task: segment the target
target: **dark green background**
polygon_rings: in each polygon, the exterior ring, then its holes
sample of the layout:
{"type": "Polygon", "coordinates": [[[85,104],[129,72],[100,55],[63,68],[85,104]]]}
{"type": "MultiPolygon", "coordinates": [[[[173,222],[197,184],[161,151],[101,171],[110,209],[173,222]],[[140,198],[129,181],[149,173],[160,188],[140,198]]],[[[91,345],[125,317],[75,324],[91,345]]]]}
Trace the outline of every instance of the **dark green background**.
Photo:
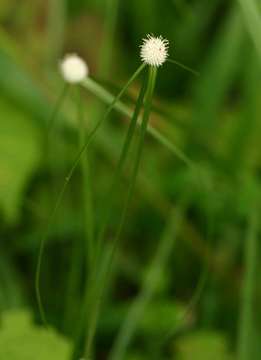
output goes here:
{"type": "MultiPolygon", "coordinates": [[[[95,359],[106,359],[133,300],[140,294],[148,268],[157,254],[166,226],[178,220],[174,233],[175,245],[162,265],[159,279],[155,279],[155,292],[147,304],[124,359],[132,360],[155,359],[197,360],[260,359],[260,268],[259,264],[260,216],[261,65],[260,24],[260,11],[249,15],[248,10],[256,1],[196,0],[70,0],[66,3],[61,0],[0,0],[0,232],[0,306],[2,318],[10,316],[9,331],[3,320],[0,326],[0,359],[17,360],[29,359],[29,355],[24,355],[18,339],[23,335],[28,341],[28,354],[38,351],[37,326],[32,324],[30,331],[24,332],[19,309],[31,313],[36,323],[40,321],[34,291],[34,278],[40,238],[54,204],[54,199],[77,152],[77,132],[75,128],[75,92],[71,90],[57,119],[50,150],[46,154],[45,141],[45,126],[63,87],[57,64],[66,52],[77,52],[88,62],[91,76],[115,95],[139,65],[139,45],[148,32],[170,40],[170,57],[200,72],[198,77],[170,63],[166,63],[159,71],[151,121],[168,139],[185,153],[193,165],[189,166],[150,136],[146,140],[140,174],[116,259],[114,275],[99,323],[95,359]],[[194,302],[181,322],[177,322],[177,314],[183,313],[193,297],[194,302]],[[247,341],[247,355],[242,355],[240,343],[247,341]],[[10,341],[20,349],[5,352],[10,341]],[[111,24],[115,15],[115,29],[111,24]]],[[[41,278],[42,294],[49,322],[72,344],[77,331],[83,301],[84,267],[80,246],[83,235],[80,174],[77,170],[67,190],[46,247],[41,278]],[[74,270],[74,280],[68,295],[68,279],[74,270]]],[[[103,211],[104,201],[115,168],[126,127],[121,115],[114,111],[93,143],[90,151],[91,163],[92,193],[95,206],[95,223],[98,230],[103,211]]],[[[105,108],[92,94],[82,91],[87,125],[101,115],[105,108]]],[[[108,243],[118,223],[129,175],[127,166],[111,217],[108,243]]],[[[137,80],[123,101],[133,106],[141,83],[137,80]]],[[[51,360],[54,355],[50,352],[45,358],[51,360]]],[[[82,343],[76,347],[81,354],[82,343]]]]}

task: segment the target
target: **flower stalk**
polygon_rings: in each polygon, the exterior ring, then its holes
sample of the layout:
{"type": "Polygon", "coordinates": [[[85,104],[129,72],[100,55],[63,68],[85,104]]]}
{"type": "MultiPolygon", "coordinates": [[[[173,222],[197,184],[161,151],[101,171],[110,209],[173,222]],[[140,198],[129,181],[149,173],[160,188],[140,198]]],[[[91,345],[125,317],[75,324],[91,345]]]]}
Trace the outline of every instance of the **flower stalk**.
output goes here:
{"type": "MultiPolygon", "coordinates": [[[[90,145],[93,139],[100,127],[107,118],[117,103],[132,83],[140,74],[144,68],[145,64],[142,64],[131,77],[119,93],[112,101],[108,107],[104,115],[95,125],[86,137],[86,140],[76,156],[74,161],[70,169],[56,198],[55,203],[48,220],[41,238],[40,243],[36,267],[35,286],[36,297],[41,319],[43,323],[47,326],[47,322],[41,295],[40,286],[40,282],[42,262],[45,244],[50,234],[50,232],[54,224],[56,216],[67,187],[77,167],[81,160],[82,156],[90,145]]],[[[84,65],[80,64],[80,69],[76,67],[76,63],[83,60],[73,57],[66,57],[67,65],[63,61],[61,71],[65,80],[70,83],[79,83],[83,81],[88,72],[88,68],[84,69],[84,65]],[[68,60],[74,60],[69,62],[68,60]]]]}
{"type": "Polygon", "coordinates": [[[155,66],[150,66],[146,91],[142,88],[140,93],[139,100],[136,105],[136,108],[133,115],[138,118],[144,98],[145,98],[143,115],[140,129],[139,140],[131,177],[124,206],[116,233],[111,247],[102,257],[100,264],[100,268],[97,273],[96,282],[97,286],[94,287],[92,297],[94,301],[91,305],[92,311],[89,322],[86,345],[85,355],[87,359],[91,357],[91,353],[93,345],[102,299],[106,290],[106,286],[109,282],[108,280],[115,253],[118,247],[122,231],[126,218],[127,213],[134,190],[137,176],[140,164],[143,147],[152,104],[152,99],[156,81],[157,69],[155,66]]]}

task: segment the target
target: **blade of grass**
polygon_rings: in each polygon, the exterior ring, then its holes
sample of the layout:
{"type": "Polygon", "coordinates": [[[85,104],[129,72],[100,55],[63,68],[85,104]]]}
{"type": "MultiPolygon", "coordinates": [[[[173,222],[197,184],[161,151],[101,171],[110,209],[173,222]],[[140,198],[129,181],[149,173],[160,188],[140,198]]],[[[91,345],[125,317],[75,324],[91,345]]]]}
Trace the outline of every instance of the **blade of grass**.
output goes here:
{"type": "Polygon", "coordinates": [[[206,284],[206,282],[208,278],[208,272],[209,270],[207,266],[204,266],[199,277],[196,287],[192,296],[189,302],[186,306],[183,313],[181,314],[179,318],[177,318],[177,324],[176,324],[174,329],[171,329],[168,333],[164,335],[160,341],[158,346],[162,346],[165,344],[175,336],[182,328],[186,319],[191,312],[191,311],[194,307],[199,301],[206,284]]]}
{"type": "Polygon", "coordinates": [[[144,68],[144,64],[142,64],[135,72],[128,81],[117,96],[113,100],[104,115],[96,124],[92,130],[87,137],[85,143],[82,147],[78,153],[70,170],[65,178],[63,185],[59,193],[55,202],[55,205],[52,211],[48,222],[45,230],[41,239],[36,269],[35,286],[36,296],[41,318],[44,324],[47,326],[47,323],[43,306],[41,298],[40,287],[40,278],[42,259],[44,250],[44,246],[54,222],[56,214],[59,208],[62,199],[68,184],[73,175],[75,170],[80,162],[82,155],[88,147],[93,139],[96,133],[102,124],[107,118],[110,113],[113,109],[115,104],[121,97],[130,85],[138,76],[144,68]]]}
{"type": "Polygon", "coordinates": [[[182,211],[172,210],[167,223],[162,237],[156,250],[155,255],[149,267],[147,275],[144,280],[140,291],[138,295],[134,300],[122,325],[111,352],[108,360],[117,360],[124,359],[129,345],[142,318],[142,316],[147,306],[153,297],[158,287],[160,279],[162,275],[164,266],[165,266],[172,252],[175,242],[182,220],[182,211]]]}
{"type": "MultiPolygon", "coordinates": [[[[90,178],[90,168],[87,157],[82,156],[81,161],[82,183],[82,190],[84,210],[84,227],[86,236],[87,244],[86,252],[87,270],[90,274],[92,267],[92,263],[94,255],[94,232],[93,211],[93,207],[91,187],[90,178]]],[[[83,107],[81,95],[81,90],[79,87],[78,100],[79,104],[78,105],[79,132],[79,148],[81,149],[84,145],[86,141],[86,131],[84,122],[83,107]]]]}
{"type": "Polygon", "coordinates": [[[145,94],[147,87],[147,82],[145,78],[142,86],[132,118],[127,132],[123,146],[117,166],[115,172],[112,184],[110,190],[108,194],[108,199],[104,202],[108,205],[106,209],[104,219],[101,226],[101,230],[98,238],[97,259],[96,263],[98,263],[98,260],[104,237],[106,231],[113,202],[114,197],[115,197],[117,189],[124,166],[126,162],[127,156],[129,152],[137,124],[139,115],[141,111],[145,94]]]}
{"type": "Polygon", "coordinates": [[[243,280],[242,289],[242,301],[240,313],[239,323],[238,346],[238,360],[247,360],[252,358],[253,344],[252,342],[253,338],[253,333],[254,313],[253,304],[254,292],[256,284],[256,274],[258,262],[258,238],[257,234],[258,230],[258,222],[257,213],[254,211],[251,215],[249,220],[248,231],[245,241],[245,272],[243,280]]]}
{"type": "Polygon", "coordinates": [[[238,9],[232,7],[230,11],[226,15],[222,21],[222,25],[215,36],[211,45],[211,50],[204,67],[204,70],[199,80],[195,83],[194,90],[194,109],[190,128],[187,133],[188,136],[187,141],[191,144],[213,144],[220,135],[221,128],[218,115],[223,106],[236,78],[240,63],[240,54],[243,38],[242,22],[240,18],[238,9]]]}
{"type": "MultiPolygon", "coordinates": [[[[127,132],[123,146],[117,166],[115,172],[110,190],[108,194],[108,198],[103,202],[108,205],[105,210],[104,218],[101,224],[101,229],[98,236],[96,254],[94,264],[96,268],[92,273],[92,283],[101,283],[94,277],[99,275],[99,268],[98,268],[102,245],[107,227],[112,204],[117,188],[124,165],[126,161],[127,157],[131,144],[134,134],[137,123],[137,120],[142,108],[146,89],[147,89],[146,80],[144,80],[140,94],[138,98],[133,116],[127,132]]],[[[84,309],[79,331],[80,334],[85,325],[85,319],[88,313],[88,308],[92,308],[90,304],[92,300],[89,294],[93,295],[95,286],[91,287],[92,288],[86,289],[85,298],[83,309],[84,309]]],[[[78,338],[81,336],[78,333],[78,338]]]]}
{"type": "MultiPolygon", "coordinates": [[[[55,169],[52,160],[53,156],[54,146],[55,145],[57,144],[57,140],[54,135],[55,131],[55,121],[57,120],[58,116],[62,109],[62,106],[70,88],[70,85],[66,83],[63,88],[59,96],[56,101],[52,111],[51,112],[50,116],[48,119],[47,124],[44,141],[44,149],[43,153],[46,160],[48,172],[49,169],[49,175],[51,178],[51,180],[55,179],[54,173],[55,175],[55,169]],[[53,140],[51,135],[53,135],[54,140],[53,140]]],[[[52,181],[50,181],[50,189],[51,187],[53,193],[55,193],[55,185],[54,181],[52,181]]],[[[57,146],[55,150],[57,153],[57,146]]]]}
{"type": "MultiPolygon", "coordinates": [[[[94,252],[94,233],[93,210],[93,205],[91,189],[90,169],[87,156],[82,156],[80,161],[81,173],[82,201],[83,213],[83,221],[84,233],[83,242],[73,244],[73,251],[71,257],[71,267],[69,275],[67,293],[67,299],[65,307],[64,327],[67,331],[70,327],[70,315],[73,304],[73,297],[75,294],[75,289],[79,283],[76,278],[76,276],[80,276],[79,268],[81,268],[81,264],[79,264],[79,259],[82,263],[82,257],[85,261],[86,278],[86,290],[88,286],[88,279],[91,275],[94,252]]],[[[79,150],[83,147],[86,141],[86,131],[84,119],[83,107],[81,91],[81,87],[77,87],[76,92],[77,113],[79,133],[79,150]]]]}
{"type": "MultiPolygon", "coordinates": [[[[151,135],[153,137],[160,143],[176,156],[188,165],[191,166],[192,162],[181,149],[180,149],[172,143],[162,134],[158,130],[152,126],[148,124],[148,131],[151,135]]],[[[95,81],[91,78],[87,78],[81,85],[98,97],[106,103],[110,103],[114,97],[110,92],[105,89],[95,81]]],[[[115,104],[115,109],[121,113],[129,118],[133,117],[132,116],[132,110],[121,101],[117,101],[115,104]]],[[[140,124],[141,122],[139,119],[138,123],[140,124]]]]}
{"type": "Polygon", "coordinates": [[[57,116],[60,111],[65,98],[68,93],[69,89],[70,86],[66,83],[64,86],[62,91],[56,102],[50,117],[47,123],[47,137],[49,137],[50,133],[52,130],[54,123],[55,120],[57,116]]]}
{"type": "Polygon", "coordinates": [[[49,65],[55,64],[59,58],[60,58],[63,46],[66,21],[66,0],[55,0],[53,1],[48,1],[48,10],[47,33],[47,41],[48,39],[47,48],[47,60],[49,65]]]}
{"type": "Polygon", "coordinates": [[[145,99],[144,110],[140,131],[140,136],[135,160],[126,199],[119,224],[111,249],[105,254],[104,259],[101,264],[101,270],[97,277],[97,288],[93,291],[95,301],[92,307],[92,311],[88,329],[85,353],[87,359],[91,357],[91,352],[96,331],[97,324],[99,316],[101,303],[110,271],[111,265],[113,261],[114,255],[118,245],[130,202],[133,194],[141,158],[144,141],[150,114],[153,93],[156,79],[157,69],[153,67],[149,67],[149,74],[147,92],[145,99]]]}
{"type": "Polygon", "coordinates": [[[104,28],[103,32],[105,37],[103,43],[100,56],[99,72],[102,77],[107,76],[110,69],[111,61],[111,56],[112,52],[117,20],[117,16],[119,0],[107,0],[106,5],[106,12],[104,28]]]}
{"type": "MultiPolygon", "coordinates": [[[[177,317],[175,326],[166,333],[162,335],[157,345],[157,348],[161,348],[166,345],[166,343],[172,339],[180,330],[181,332],[186,322],[186,320],[189,316],[195,306],[199,301],[202,295],[209,277],[209,273],[210,267],[208,262],[203,264],[199,277],[196,287],[190,299],[183,312],[177,317]]],[[[205,241],[212,243],[213,239],[214,231],[214,216],[209,216],[206,220],[206,237],[205,241]]],[[[193,194],[194,189],[190,189],[191,194],[193,194]]],[[[184,226],[185,224],[185,218],[184,220],[184,226]]]]}
{"type": "Polygon", "coordinates": [[[238,0],[239,3],[242,9],[246,24],[246,26],[250,35],[251,36],[257,51],[261,60],[261,13],[256,1],[254,0],[238,0]]]}
{"type": "Polygon", "coordinates": [[[197,71],[177,61],[172,59],[167,59],[167,61],[180,67],[186,71],[187,71],[191,73],[196,76],[200,76],[200,73],[197,71]]]}

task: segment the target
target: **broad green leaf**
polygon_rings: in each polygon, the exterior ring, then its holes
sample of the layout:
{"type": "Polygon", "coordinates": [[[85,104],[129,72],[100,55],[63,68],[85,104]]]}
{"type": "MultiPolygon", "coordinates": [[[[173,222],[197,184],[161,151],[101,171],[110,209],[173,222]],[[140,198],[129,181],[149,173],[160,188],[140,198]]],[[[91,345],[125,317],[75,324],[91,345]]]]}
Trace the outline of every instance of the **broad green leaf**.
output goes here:
{"type": "Polygon", "coordinates": [[[0,5],[0,18],[1,20],[4,19],[10,10],[10,3],[13,1],[7,0],[1,0],[0,5]]]}
{"type": "Polygon", "coordinates": [[[240,5],[241,6],[245,21],[247,29],[250,35],[259,54],[259,55],[261,59],[261,13],[260,8],[258,5],[258,1],[254,0],[238,0],[240,5]]]}
{"type": "Polygon", "coordinates": [[[34,124],[32,118],[17,108],[4,98],[0,98],[0,109],[1,113],[0,130],[0,209],[4,214],[5,220],[9,223],[14,223],[20,214],[21,210],[21,204],[25,194],[27,184],[33,172],[36,168],[40,159],[40,135],[38,129],[34,124]]]}
{"type": "Polygon", "coordinates": [[[233,358],[229,353],[227,343],[225,338],[223,335],[216,332],[206,331],[199,331],[183,337],[178,340],[177,345],[177,360],[210,360],[232,360],[233,358]]]}
{"type": "Polygon", "coordinates": [[[136,353],[132,353],[126,357],[126,360],[144,360],[146,357],[141,354],[134,352],[136,353]]]}
{"type": "Polygon", "coordinates": [[[207,143],[213,143],[213,135],[216,139],[218,135],[216,130],[220,129],[219,112],[222,107],[236,75],[240,61],[237,61],[241,48],[243,35],[242,26],[238,12],[233,10],[226,18],[222,27],[211,45],[211,49],[203,70],[199,79],[195,86],[195,111],[193,119],[194,123],[191,135],[194,140],[195,135],[195,131],[198,131],[198,138],[202,136],[202,142],[207,143]]]}
{"type": "MultiPolygon", "coordinates": [[[[174,301],[156,301],[147,305],[146,309],[144,312],[138,327],[137,328],[137,335],[153,336],[157,336],[160,334],[168,334],[169,331],[174,330],[179,324],[179,318],[183,315],[184,311],[184,307],[176,302],[174,301]]],[[[124,304],[119,304],[110,308],[106,311],[104,316],[101,320],[100,329],[101,332],[109,332],[116,329],[121,325],[122,321],[126,316],[127,312],[131,303],[127,302],[124,304]]]]}
{"type": "Polygon", "coordinates": [[[32,320],[30,313],[22,310],[13,310],[3,314],[0,330],[0,359],[17,360],[65,360],[69,359],[71,351],[71,344],[62,336],[52,329],[47,329],[35,325],[32,320]]]}

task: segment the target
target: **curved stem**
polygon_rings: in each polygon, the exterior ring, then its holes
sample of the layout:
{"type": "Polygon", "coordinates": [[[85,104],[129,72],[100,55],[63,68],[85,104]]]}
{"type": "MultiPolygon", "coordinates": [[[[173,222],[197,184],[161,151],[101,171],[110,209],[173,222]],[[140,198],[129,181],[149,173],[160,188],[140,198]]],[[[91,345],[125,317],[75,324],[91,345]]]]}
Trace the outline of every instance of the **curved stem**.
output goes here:
{"type": "MultiPolygon", "coordinates": [[[[193,162],[188,158],[184,152],[175,145],[164,135],[160,131],[154,127],[152,125],[148,124],[147,130],[149,134],[166,148],[190,167],[194,167],[193,162]]],[[[110,104],[114,97],[112,94],[91,78],[87,78],[82,84],[82,86],[95,95],[107,104],[110,104]]],[[[117,101],[115,104],[115,109],[121,113],[129,118],[132,118],[133,112],[131,108],[130,108],[121,101],[117,101]]],[[[141,119],[139,119],[137,124],[141,124],[141,119]]]]}
{"type": "Polygon", "coordinates": [[[106,281],[108,284],[108,278],[116,249],[117,249],[124,223],[135,186],[142,153],[143,146],[151,109],[152,98],[155,86],[157,69],[153,67],[149,67],[149,74],[147,90],[144,107],[144,111],[140,131],[140,137],[136,156],[129,186],[126,199],[117,231],[111,249],[106,253],[102,262],[100,272],[98,273],[96,281],[97,285],[93,292],[93,298],[95,301],[92,307],[92,311],[88,329],[87,341],[86,346],[85,355],[87,359],[91,357],[91,351],[95,335],[100,309],[101,303],[106,287],[106,281]]]}
{"type": "Polygon", "coordinates": [[[199,76],[200,74],[199,72],[183,64],[182,63],[172,59],[167,59],[167,61],[174,64],[187,71],[191,73],[196,76],[199,76]]]}
{"type": "MultiPolygon", "coordinates": [[[[84,227],[86,238],[87,243],[86,252],[87,272],[91,273],[90,272],[92,268],[92,264],[94,253],[94,234],[93,211],[93,207],[91,190],[90,185],[90,168],[87,157],[82,156],[81,161],[82,185],[83,206],[84,218],[84,227]]],[[[84,119],[83,112],[83,106],[81,96],[81,88],[78,88],[78,108],[79,130],[79,144],[80,150],[84,145],[86,140],[84,119]]]]}
{"type": "Polygon", "coordinates": [[[60,110],[66,96],[69,90],[70,86],[69,84],[65,83],[65,84],[61,93],[56,102],[50,117],[47,123],[47,136],[48,138],[53,127],[54,121],[56,118],[60,110]]]}
{"type": "Polygon", "coordinates": [[[159,282],[167,262],[172,253],[180,226],[182,222],[183,213],[184,211],[173,209],[170,215],[164,231],[156,250],[153,258],[149,267],[147,275],[142,284],[141,290],[133,302],[122,325],[111,352],[109,356],[109,360],[119,360],[124,359],[128,347],[139,325],[146,308],[150,302],[158,288],[159,282]]]}
{"type": "Polygon", "coordinates": [[[99,128],[106,119],[114,107],[117,102],[121,97],[130,85],[138,76],[144,68],[144,64],[142,64],[135,72],[131,77],[127,83],[120,92],[113,100],[104,115],[96,124],[93,129],[89,134],[84,145],[82,147],[78,153],[70,170],[65,178],[63,185],[58,195],[52,212],[40,242],[40,246],[37,263],[35,282],[35,286],[36,296],[41,317],[43,323],[47,325],[45,314],[41,298],[40,289],[40,278],[41,268],[45,242],[48,238],[49,234],[54,222],[55,216],[59,207],[67,186],[73,175],[75,170],[79,163],[83,154],[89,146],[99,128]]]}
{"type": "Polygon", "coordinates": [[[258,261],[258,238],[257,234],[258,228],[258,222],[256,210],[252,213],[249,220],[248,232],[247,236],[245,240],[245,271],[242,286],[242,301],[240,313],[239,323],[238,346],[238,360],[250,360],[253,356],[253,344],[252,340],[253,334],[253,321],[254,319],[253,302],[255,286],[256,273],[258,261]]]}
{"type": "Polygon", "coordinates": [[[121,174],[124,166],[126,162],[127,158],[134,135],[138,120],[143,104],[144,98],[147,88],[147,82],[145,78],[142,86],[132,118],[126,136],[120,156],[115,172],[114,176],[110,190],[108,194],[108,198],[105,202],[105,207],[107,203],[108,205],[106,209],[104,217],[98,239],[97,244],[97,259],[95,263],[97,264],[100,253],[102,243],[108,224],[110,213],[112,209],[113,200],[115,196],[115,191],[117,191],[117,187],[119,183],[121,174]]]}

